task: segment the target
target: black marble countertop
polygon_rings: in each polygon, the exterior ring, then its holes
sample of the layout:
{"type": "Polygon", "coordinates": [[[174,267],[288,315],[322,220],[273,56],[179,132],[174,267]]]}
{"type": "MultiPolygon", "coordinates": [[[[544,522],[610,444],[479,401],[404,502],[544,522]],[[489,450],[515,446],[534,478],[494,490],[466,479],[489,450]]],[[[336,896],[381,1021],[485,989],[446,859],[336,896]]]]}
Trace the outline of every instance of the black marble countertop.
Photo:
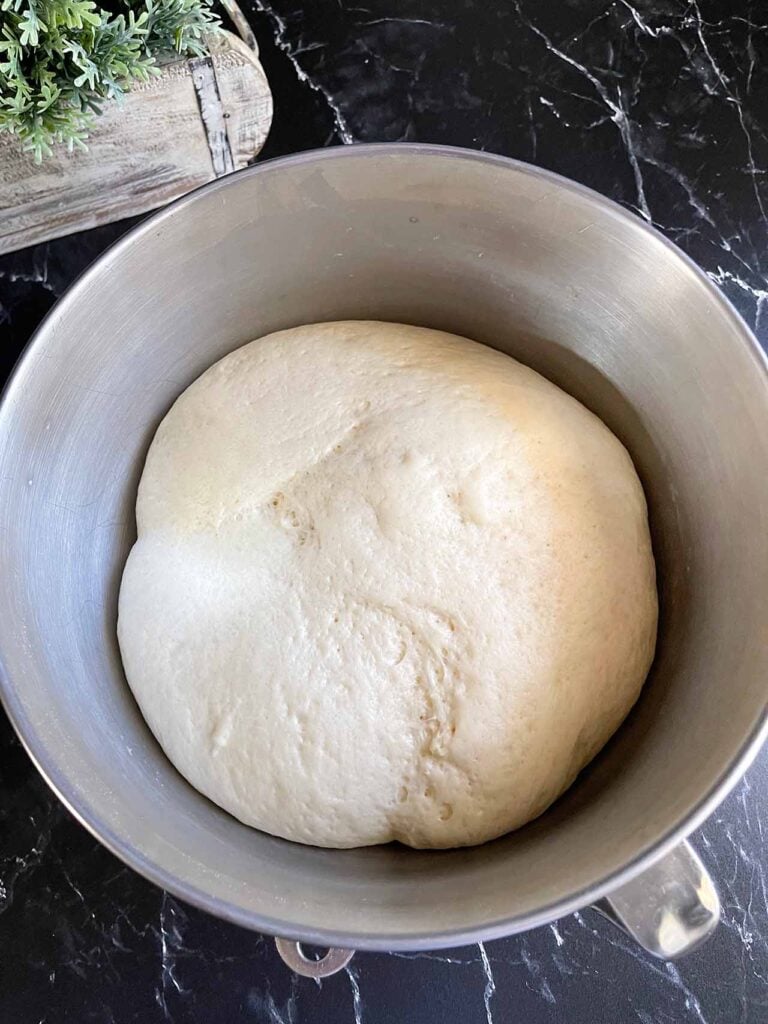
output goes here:
{"type": "MultiPolygon", "coordinates": [[[[492,150],[551,168],[613,197],[659,228],[692,256],[731,299],[765,344],[768,331],[768,2],[761,0],[348,0],[245,0],[275,94],[275,124],[263,157],[326,145],[388,140],[429,141],[492,150]]],[[[674,965],[653,960],[590,909],[536,931],[480,946],[433,953],[358,955],[346,971],[321,983],[293,977],[277,958],[271,940],[218,921],[165,894],[124,867],[81,828],[49,793],[2,718],[0,734],[0,1016],[1,1024],[116,1024],[165,1022],[204,1024],[471,1024],[515,1022],[728,1024],[768,1022],[768,881],[762,822],[768,820],[768,757],[765,753],[694,840],[722,891],[723,922],[706,947],[674,965]]],[[[127,228],[126,222],[0,258],[0,362],[6,374],[34,327],[76,274],[127,228]]]]}

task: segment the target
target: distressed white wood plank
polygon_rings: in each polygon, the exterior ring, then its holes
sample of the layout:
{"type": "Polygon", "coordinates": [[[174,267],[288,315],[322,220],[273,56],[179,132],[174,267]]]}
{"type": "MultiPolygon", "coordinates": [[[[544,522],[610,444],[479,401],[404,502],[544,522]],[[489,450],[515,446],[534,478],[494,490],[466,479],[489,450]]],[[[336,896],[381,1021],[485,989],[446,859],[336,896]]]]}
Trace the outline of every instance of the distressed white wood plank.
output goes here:
{"type": "Polygon", "coordinates": [[[89,140],[89,152],[69,154],[62,150],[39,166],[30,155],[21,152],[16,139],[0,134],[0,253],[154,209],[225,172],[242,167],[254,159],[266,139],[273,113],[270,90],[256,53],[229,32],[214,39],[203,79],[203,108],[195,86],[196,61],[179,61],[166,65],[156,79],[135,85],[122,104],[108,103],[89,140]]]}
{"type": "Polygon", "coordinates": [[[235,169],[245,166],[252,161],[263,145],[271,124],[273,109],[272,98],[266,75],[256,56],[258,52],[234,35],[227,37],[227,45],[215,45],[210,48],[226,123],[229,142],[235,169]]]}

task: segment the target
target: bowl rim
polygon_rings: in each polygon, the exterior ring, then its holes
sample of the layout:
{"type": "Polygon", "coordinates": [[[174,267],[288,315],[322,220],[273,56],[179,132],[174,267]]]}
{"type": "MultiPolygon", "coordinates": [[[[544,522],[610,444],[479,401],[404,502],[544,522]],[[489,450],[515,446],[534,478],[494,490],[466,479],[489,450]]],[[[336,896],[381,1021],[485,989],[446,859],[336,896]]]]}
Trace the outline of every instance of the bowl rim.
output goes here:
{"type": "MultiPolygon", "coordinates": [[[[3,626],[0,622],[0,700],[21,743],[45,782],[78,822],[122,862],[153,883],[191,905],[247,929],[324,946],[336,946],[374,951],[399,951],[437,949],[492,940],[545,925],[597,901],[652,866],[703,823],[740,780],[768,737],[768,699],[736,756],[702,797],[656,840],[641,848],[629,862],[595,882],[529,913],[507,916],[481,926],[449,928],[441,931],[420,930],[409,934],[351,932],[301,926],[254,912],[202,890],[156,863],[102,821],[97,809],[87,803],[55,761],[27,715],[6,670],[2,652],[3,626]]],[[[200,186],[140,221],[95,258],[57,300],[25,344],[0,394],[0,437],[5,433],[15,390],[19,388],[33,352],[44,343],[51,326],[67,310],[103,262],[113,259],[169,218],[211,194],[236,186],[241,179],[310,164],[387,155],[409,154],[422,157],[474,161],[548,182],[558,189],[576,195],[662,244],[693,275],[728,321],[764,380],[768,405],[768,356],[733,304],[691,258],[642,217],[596,191],[552,171],[505,156],[465,148],[424,143],[367,143],[315,149],[267,160],[200,186]]]]}

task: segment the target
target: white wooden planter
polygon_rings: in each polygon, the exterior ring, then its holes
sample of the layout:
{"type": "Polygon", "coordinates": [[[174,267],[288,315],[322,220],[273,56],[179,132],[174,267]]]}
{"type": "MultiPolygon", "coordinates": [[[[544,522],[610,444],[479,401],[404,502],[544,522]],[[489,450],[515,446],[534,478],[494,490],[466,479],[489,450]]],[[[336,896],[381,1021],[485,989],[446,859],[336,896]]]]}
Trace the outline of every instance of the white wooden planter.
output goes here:
{"type": "Polygon", "coordinates": [[[107,104],[88,140],[88,153],[59,151],[38,166],[30,154],[23,154],[16,138],[0,134],[0,253],[9,251],[154,209],[206,182],[249,164],[263,146],[272,120],[272,98],[253,35],[243,22],[237,25],[248,42],[226,31],[209,38],[210,56],[166,63],[157,77],[134,86],[121,103],[107,104]]]}

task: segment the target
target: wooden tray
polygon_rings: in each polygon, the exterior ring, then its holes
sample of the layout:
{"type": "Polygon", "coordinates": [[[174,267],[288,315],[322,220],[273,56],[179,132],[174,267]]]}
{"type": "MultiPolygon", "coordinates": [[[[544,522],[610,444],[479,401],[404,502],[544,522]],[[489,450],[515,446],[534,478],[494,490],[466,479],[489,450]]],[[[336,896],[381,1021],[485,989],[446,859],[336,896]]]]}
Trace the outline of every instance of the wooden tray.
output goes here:
{"type": "Polygon", "coordinates": [[[210,56],[166,63],[157,77],[134,86],[121,103],[109,103],[95,124],[86,153],[60,150],[40,165],[22,151],[16,138],[0,134],[0,254],[154,209],[212,179],[246,166],[260,152],[272,120],[272,97],[253,36],[244,28],[249,43],[226,31],[209,38],[210,56]]]}

